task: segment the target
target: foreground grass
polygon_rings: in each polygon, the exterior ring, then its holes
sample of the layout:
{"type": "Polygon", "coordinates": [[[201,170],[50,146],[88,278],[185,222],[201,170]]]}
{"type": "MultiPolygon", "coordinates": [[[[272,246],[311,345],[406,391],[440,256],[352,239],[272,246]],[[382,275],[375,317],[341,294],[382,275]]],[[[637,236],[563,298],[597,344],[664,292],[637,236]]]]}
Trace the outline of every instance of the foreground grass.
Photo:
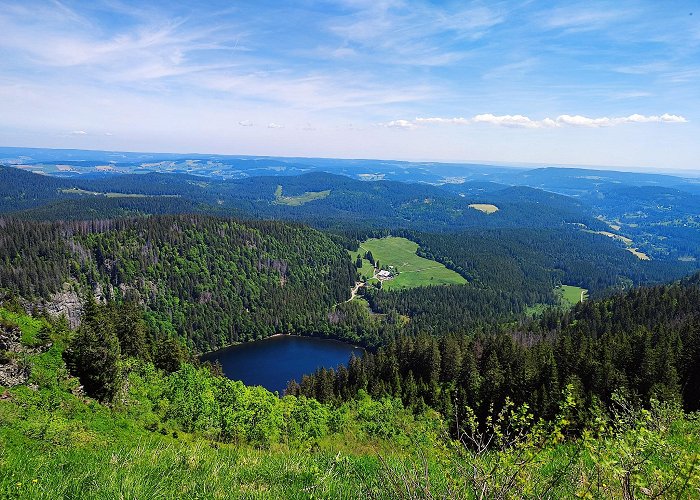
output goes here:
{"type": "Polygon", "coordinates": [[[269,449],[213,442],[195,434],[145,431],[130,414],[66,397],[52,413],[41,408],[54,397],[43,391],[31,395],[25,387],[12,392],[13,399],[0,401],[0,498],[418,498],[480,498],[482,492],[488,498],[621,498],[630,492],[637,498],[697,498],[700,494],[700,426],[696,420],[679,417],[666,422],[651,415],[619,433],[567,441],[560,436],[530,434],[508,449],[493,448],[478,454],[456,442],[435,443],[431,450],[361,439],[349,433],[324,439],[309,449],[279,445],[269,449]]]}
{"type": "Polygon", "coordinates": [[[100,443],[96,445],[51,447],[6,430],[2,434],[3,443],[0,486],[0,496],[22,498],[225,498],[248,495],[267,498],[349,497],[366,498],[380,493],[380,462],[368,456],[343,456],[325,451],[313,453],[294,451],[264,451],[230,446],[214,447],[203,441],[181,441],[166,437],[137,435],[112,443],[100,443]]]}
{"type": "MultiPolygon", "coordinates": [[[[336,430],[327,429],[292,442],[286,438],[258,443],[222,441],[221,436],[210,432],[220,424],[213,421],[185,432],[177,419],[167,418],[167,408],[189,403],[190,412],[202,412],[219,380],[204,370],[183,369],[170,376],[133,365],[123,390],[111,406],[83,397],[61,359],[61,340],[53,336],[54,344],[44,351],[27,355],[33,370],[28,384],[0,390],[0,498],[150,498],[655,498],[700,498],[700,417],[685,414],[674,405],[653,403],[649,410],[633,409],[622,403],[619,410],[589,415],[577,421],[577,402],[568,386],[558,418],[552,423],[534,423],[526,408],[505,408],[485,430],[467,428],[457,440],[449,439],[443,422],[430,412],[413,416],[396,403],[383,404],[365,395],[338,412],[336,430]],[[179,402],[163,388],[186,373],[205,384],[187,386],[194,397],[179,402]]],[[[0,310],[0,317],[20,325],[26,344],[33,344],[46,321],[0,310]]],[[[285,414],[287,425],[294,425],[312,416],[285,414]]],[[[320,412],[338,410],[313,403],[320,412]]],[[[241,391],[237,397],[250,397],[257,392],[241,391]]]]}
{"type": "MultiPolygon", "coordinates": [[[[400,273],[396,277],[383,283],[383,288],[387,290],[435,285],[465,284],[466,280],[456,272],[446,268],[443,264],[416,255],[418,244],[407,239],[396,237],[385,237],[387,238],[365,240],[360,246],[359,253],[363,256],[367,251],[371,251],[374,259],[379,262],[381,266],[392,266],[400,273]]],[[[372,276],[371,269],[366,270],[367,261],[363,259],[363,265],[361,272],[367,279],[372,276]]]]}

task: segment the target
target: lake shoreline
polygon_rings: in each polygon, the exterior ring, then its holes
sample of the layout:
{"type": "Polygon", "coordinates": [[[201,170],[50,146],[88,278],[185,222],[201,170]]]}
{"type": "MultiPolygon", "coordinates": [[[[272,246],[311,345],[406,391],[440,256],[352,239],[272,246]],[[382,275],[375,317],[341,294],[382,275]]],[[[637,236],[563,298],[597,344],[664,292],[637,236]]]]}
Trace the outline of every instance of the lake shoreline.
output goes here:
{"type": "Polygon", "coordinates": [[[202,361],[219,362],[226,377],[232,380],[240,380],[247,385],[255,386],[260,385],[273,392],[283,393],[289,381],[293,379],[299,381],[303,375],[312,374],[319,368],[336,369],[341,365],[347,366],[352,356],[362,356],[365,351],[364,347],[330,338],[287,334],[276,334],[257,341],[241,343],[210,352],[200,358],[202,361]]]}

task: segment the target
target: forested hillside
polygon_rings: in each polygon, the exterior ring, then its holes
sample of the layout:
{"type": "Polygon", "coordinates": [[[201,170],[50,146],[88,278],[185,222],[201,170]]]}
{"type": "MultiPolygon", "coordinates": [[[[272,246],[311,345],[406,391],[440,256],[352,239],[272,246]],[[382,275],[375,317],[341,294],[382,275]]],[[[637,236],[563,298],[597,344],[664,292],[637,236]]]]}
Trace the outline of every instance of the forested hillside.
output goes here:
{"type": "Polygon", "coordinates": [[[49,299],[68,282],[81,293],[95,288],[107,299],[132,299],[146,304],[150,325],[163,336],[177,334],[185,338],[198,350],[207,350],[235,342],[262,338],[275,333],[307,332],[326,321],[332,306],[346,299],[354,282],[355,270],[343,249],[322,233],[305,227],[275,222],[240,222],[229,219],[189,216],[164,216],[151,218],[81,222],[39,223],[8,219],[0,220],[0,288],[11,290],[28,299],[49,299]]]}
{"type": "Polygon", "coordinates": [[[629,252],[620,251],[620,245],[608,237],[578,230],[517,228],[494,230],[471,230],[455,234],[415,234],[414,238],[420,245],[420,254],[439,261],[463,275],[471,282],[482,286],[505,291],[515,291],[529,303],[550,300],[553,287],[559,284],[568,284],[580,286],[598,294],[612,288],[628,288],[632,285],[658,283],[680,278],[692,272],[695,267],[692,262],[642,261],[629,252]]]}
{"type": "Polygon", "coordinates": [[[215,213],[246,213],[249,217],[299,220],[320,228],[344,229],[348,227],[363,228],[401,228],[443,232],[476,227],[559,227],[569,222],[583,223],[593,228],[604,229],[606,225],[587,214],[581,203],[570,198],[528,188],[508,188],[493,195],[500,212],[488,216],[468,206],[483,200],[482,194],[465,198],[435,186],[388,181],[365,182],[338,175],[316,172],[293,176],[265,176],[228,180],[217,180],[181,174],[131,174],[98,179],[62,179],[20,171],[14,168],[0,167],[0,179],[4,182],[0,212],[15,212],[32,209],[18,216],[51,219],[65,218],[110,217],[115,215],[115,199],[136,198],[139,204],[131,202],[133,211],[145,214],[162,213],[179,205],[182,210],[215,213]],[[313,193],[325,193],[311,201],[292,204],[279,203],[275,194],[280,186],[286,197],[299,197],[313,193]]]}
{"type": "Polygon", "coordinates": [[[498,333],[472,334],[402,336],[390,342],[376,353],[352,360],[347,369],[323,370],[302,379],[300,386],[292,383],[288,391],[326,401],[343,400],[364,389],[376,397],[391,395],[402,398],[406,405],[418,409],[426,405],[438,409],[444,416],[462,412],[467,406],[474,410],[480,422],[495,408],[497,412],[509,399],[517,405],[524,404],[539,417],[552,418],[559,406],[559,396],[566,385],[573,386],[581,411],[587,411],[601,404],[609,404],[614,393],[621,392],[634,400],[645,402],[653,399],[681,402],[688,411],[700,410],[700,273],[682,283],[637,289],[607,298],[583,303],[570,312],[551,310],[538,319],[505,328],[498,333]]]}

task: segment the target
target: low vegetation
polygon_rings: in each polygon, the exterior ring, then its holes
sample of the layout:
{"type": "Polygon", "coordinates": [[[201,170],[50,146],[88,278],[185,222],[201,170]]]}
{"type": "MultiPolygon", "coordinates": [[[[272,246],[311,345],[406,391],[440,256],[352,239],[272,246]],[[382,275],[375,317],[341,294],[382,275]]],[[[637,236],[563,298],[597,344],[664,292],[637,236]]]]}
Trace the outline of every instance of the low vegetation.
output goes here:
{"type": "Polygon", "coordinates": [[[332,190],[327,190],[315,192],[305,192],[301,195],[297,196],[284,196],[282,186],[278,185],[275,191],[275,199],[274,203],[289,206],[300,206],[313,201],[323,199],[329,196],[332,190]]]}
{"type": "Polygon", "coordinates": [[[0,309],[4,328],[21,325],[23,342],[34,351],[26,356],[32,372],[27,384],[0,388],[0,496],[7,498],[161,498],[249,496],[263,498],[300,497],[387,498],[449,497],[472,498],[481,495],[504,498],[527,497],[693,497],[700,493],[700,419],[682,412],[675,404],[654,402],[646,409],[618,396],[611,405],[583,418],[581,403],[571,385],[564,388],[555,418],[548,422],[534,418],[527,405],[517,407],[508,402],[481,426],[467,407],[466,418],[458,420],[427,409],[409,410],[396,397],[373,397],[362,391],[342,403],[321,403],[303,396],[278,397],[261,388],[250,388],[217,376],[208,368],[185,363],[172,373],[139,356],[120,355],[118,391],[100,400],[93,399],[63,360],[76,335],[60,323],[0,309]]]}
{"type": "Polygon", "coordinates": [[[376,269],[384,269],[391,273],[391,278],[383,281],[382,287],[387,290],[405,289],[423,286],[465,284],[466,280],[456,272],[446,268],[443,264],[417,255],[418,244],[405,238],[397,237],[387,237],[379,239],[373,238],[362,242],[357,252],[350,252],[351,256],[358,255],[362,258],[362,265],[358,270],[366,279],[373,278],[376,269]],[[367,257],[371,254],[374,265],[367,257]]]}
{"type": "Polygon", "coordinates": [[[486,214],[491,214],[496,212],[500,209],[495,205],[491,204],[478,203],[474,203],[476,204],[470,204],[469,207],[476,210],[480,211],[486,214]]]}
{"type": "Polygon", "coordinates": [[[638,259],[647,261],[651,260],[649,256],[643,252],[639,251],[637,248],[633,248],[629,247],[626,249],[638,258],[638,259]]]}
{"type": "Polygon", "coordinates": [[[562,285],[559,289],[561,299],[566,306],[572,307],[579,303],[584,301],[587,298],[588,290],[583,288],[570,285],[562,285]]]}
{"type": "Polygon", "coordinates": [[[147,198],[151,197],[172,198],[176,198],[180,195],[149,195],[137,193],[100,192],[90,191],[77,188],[69,188],[67,189],[62,189],[61,192],[67,194],[81,195],[100,196],[111,198],[147,198]]]}

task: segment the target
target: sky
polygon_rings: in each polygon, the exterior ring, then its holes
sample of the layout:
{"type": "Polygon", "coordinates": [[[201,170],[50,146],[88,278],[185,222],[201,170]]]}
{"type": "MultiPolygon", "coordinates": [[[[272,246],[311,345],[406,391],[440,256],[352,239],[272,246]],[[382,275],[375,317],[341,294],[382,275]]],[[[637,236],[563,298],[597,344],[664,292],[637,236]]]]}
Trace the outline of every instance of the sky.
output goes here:
{"type": "Polygon", "coordinates": [[[700,170],[700,1],[545,2],[529,1],[440,2],[385,0],[292,1],[236,1],[2,0],[0,20],[0,145],[115,150],[418,160],[633,166],[665,170],[700,170]]]}

